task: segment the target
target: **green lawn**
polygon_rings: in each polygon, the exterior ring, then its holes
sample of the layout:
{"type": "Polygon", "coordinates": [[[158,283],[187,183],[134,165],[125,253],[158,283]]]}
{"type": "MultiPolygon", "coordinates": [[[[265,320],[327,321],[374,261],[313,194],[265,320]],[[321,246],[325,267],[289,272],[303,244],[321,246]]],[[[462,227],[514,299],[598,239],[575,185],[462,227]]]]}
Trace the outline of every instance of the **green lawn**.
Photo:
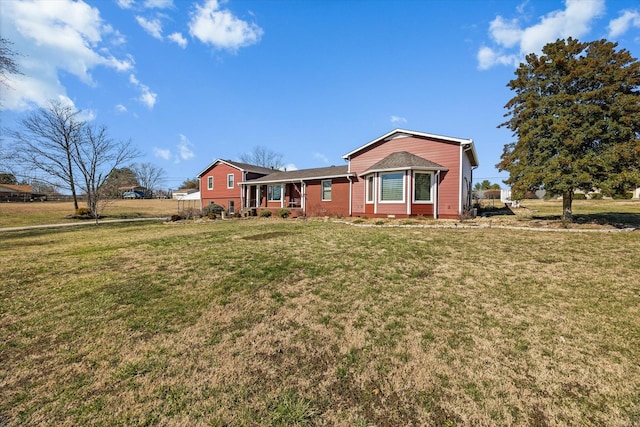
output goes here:
{"type": "Polygon", "coordinates": [[[559,233],[497,229],[450,229],[365,227],[320,221],[257,219],[178,224],[146,223],[103,224],[89,227],[1,233],[2,280],[0,291],[0,425],[342,425],[346,426],[427,425],[594,425],[628,426],[640,424],[640,238],[639,231],[603,233],[559,233]]]}

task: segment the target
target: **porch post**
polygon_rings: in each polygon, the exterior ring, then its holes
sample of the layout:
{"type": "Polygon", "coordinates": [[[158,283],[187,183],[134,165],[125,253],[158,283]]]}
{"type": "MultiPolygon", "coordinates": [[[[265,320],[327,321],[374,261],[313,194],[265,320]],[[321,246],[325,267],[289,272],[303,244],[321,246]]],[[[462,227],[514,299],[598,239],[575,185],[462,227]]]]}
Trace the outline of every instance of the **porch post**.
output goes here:
{"type": "Polygon", "coordinates": [[[286,195],[285,190],[286,192],[286,184],[282,184],[280,185],[281,189],[281,197],[280,201],[281,205],[281,208],[285,208],[284,203],[286,195]]]}

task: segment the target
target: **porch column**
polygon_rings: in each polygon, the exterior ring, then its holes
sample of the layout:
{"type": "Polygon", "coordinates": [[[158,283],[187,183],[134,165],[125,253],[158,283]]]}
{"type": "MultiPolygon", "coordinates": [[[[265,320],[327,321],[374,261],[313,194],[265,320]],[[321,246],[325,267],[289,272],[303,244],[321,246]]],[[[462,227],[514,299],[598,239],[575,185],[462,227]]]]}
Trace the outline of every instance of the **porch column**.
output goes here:
{"type": "Polygon", "coordinates": [[[303,216],[306,216],[306,184],[307,183],[303,182],[301,184],[301,196],[300,194],[301,200],[301,207],[303,214],[303,216]]]}
{"type": "Polygon", "coordinates": [[[406,204],[406,212],[408,216],[411,214],[412,196],[412,172],[410,171],[405,171],[405,179],[407,184],[406,186],[407,190],[406,199],[407,203],[406,204]]]}
{"type": "Polygon", "coordinates": [[[285,184],[281,184],[280,186],[281,190],[281,197],[280,201],[281,205],[281,208],[285,208],[284,203],[286,195],[286,186],[285,184]]]}

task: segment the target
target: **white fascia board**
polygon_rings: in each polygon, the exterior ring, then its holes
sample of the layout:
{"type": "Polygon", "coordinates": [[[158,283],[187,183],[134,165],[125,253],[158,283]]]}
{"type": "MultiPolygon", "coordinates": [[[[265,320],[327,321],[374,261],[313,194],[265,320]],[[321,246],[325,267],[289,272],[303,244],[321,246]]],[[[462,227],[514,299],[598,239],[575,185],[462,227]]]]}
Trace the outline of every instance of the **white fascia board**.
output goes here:
{"type": "Polygon", "coordinates": [[[380,141],[384,140],[397,133],[401,134],[405,134],[411,136],[417,136],[427,138],[438,139],[453,142],[460,144],[466,144],[473,143],[473,139],[467,139],[434,134],[427,133],[403,129],[397,128],[365,144],[346,154],[342,156],[344,160],[349,160],[352,155],[380,141]]]}

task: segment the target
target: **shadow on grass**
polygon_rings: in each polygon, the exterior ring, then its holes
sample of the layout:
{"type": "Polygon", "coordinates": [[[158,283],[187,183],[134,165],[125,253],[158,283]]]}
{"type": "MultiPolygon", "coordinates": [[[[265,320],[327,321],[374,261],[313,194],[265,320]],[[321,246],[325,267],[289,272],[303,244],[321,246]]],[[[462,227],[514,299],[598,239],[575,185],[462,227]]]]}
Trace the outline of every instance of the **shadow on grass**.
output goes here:
{"type": "MultiPolygon", "coordinates": [[[[578,224],[586,224],[609,225],[621,229],[633,227],[636,228],[640,227],[640,213],[612,213],[574,214],[573,223],[578,224]]],[[[534,215],[531,219],[557,221],[562,221],[562,215],[534,215]]]]}

